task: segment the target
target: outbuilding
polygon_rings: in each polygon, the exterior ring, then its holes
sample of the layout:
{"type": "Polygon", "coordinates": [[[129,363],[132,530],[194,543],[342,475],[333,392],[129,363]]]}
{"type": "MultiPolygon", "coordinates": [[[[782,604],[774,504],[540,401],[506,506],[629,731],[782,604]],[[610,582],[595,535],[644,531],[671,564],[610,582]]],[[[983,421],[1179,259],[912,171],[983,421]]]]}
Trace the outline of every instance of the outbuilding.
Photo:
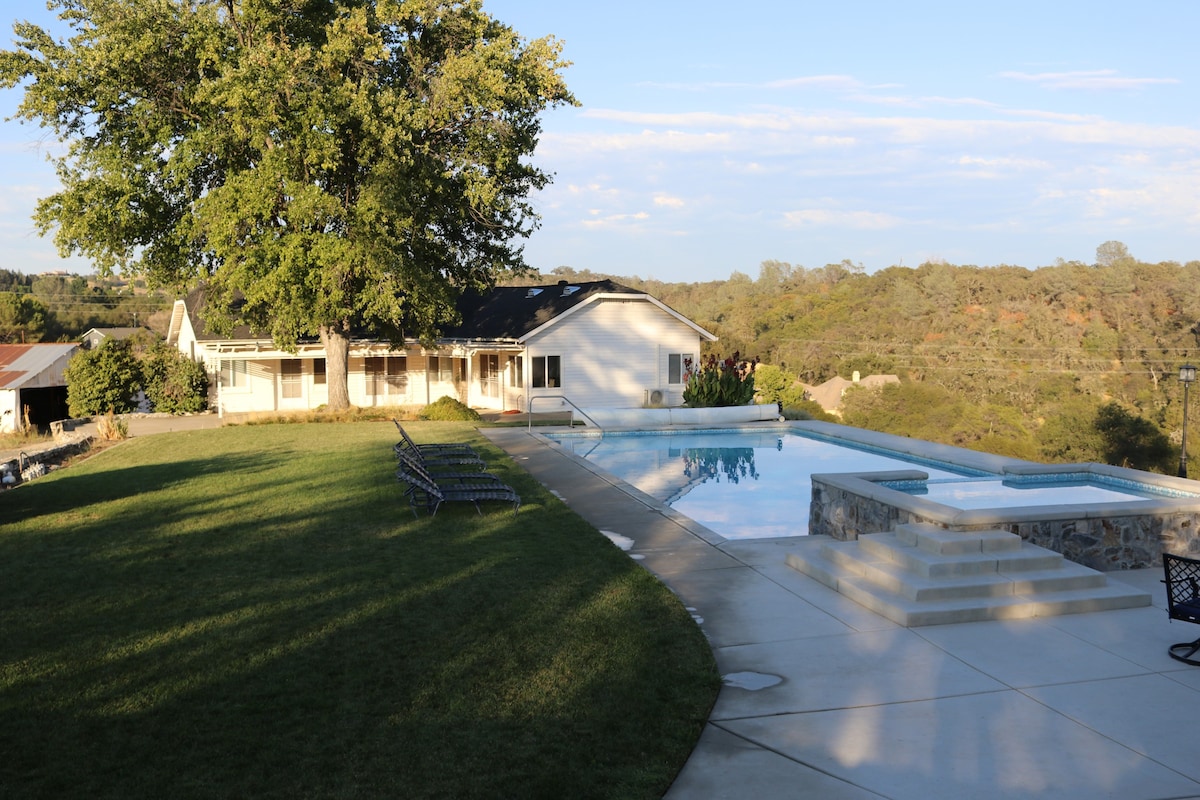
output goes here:
{"type": "Polygon", "coordinates": [[[65,373],[68,363],[80,346],[73,344],[0,344],[0,432],[13,432],[28,425],[44,430],[49,428],[51,422],[69,417],[65,373]]]}

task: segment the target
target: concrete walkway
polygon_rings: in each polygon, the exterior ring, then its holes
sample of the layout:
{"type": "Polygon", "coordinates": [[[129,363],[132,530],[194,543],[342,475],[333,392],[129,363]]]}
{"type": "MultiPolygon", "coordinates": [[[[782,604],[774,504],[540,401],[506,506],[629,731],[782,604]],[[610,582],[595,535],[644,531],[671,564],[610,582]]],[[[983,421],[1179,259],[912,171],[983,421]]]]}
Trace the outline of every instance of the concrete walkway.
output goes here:
{"type": "Polygon", "coordinates": [[[484,434],[599,530],[631,542],[629,553],[670,587],[693,613],[710,642],[725,682],[697,747],[666,796],[667,800],[800,798],[816,800],[1042,798],[1153,800],[1200,798],[1200,670],[1169,659],[1167,646],[1200,636],[1200,627],[1168,622],[1161,568],[1108,574],[1154,595],[1151,607],[1028,620],[901,628],[783,564],[787,552],[815,544],[808,537],[730,542],[664,507],[645,495],[521,429],[481,429],[484,434]]]}

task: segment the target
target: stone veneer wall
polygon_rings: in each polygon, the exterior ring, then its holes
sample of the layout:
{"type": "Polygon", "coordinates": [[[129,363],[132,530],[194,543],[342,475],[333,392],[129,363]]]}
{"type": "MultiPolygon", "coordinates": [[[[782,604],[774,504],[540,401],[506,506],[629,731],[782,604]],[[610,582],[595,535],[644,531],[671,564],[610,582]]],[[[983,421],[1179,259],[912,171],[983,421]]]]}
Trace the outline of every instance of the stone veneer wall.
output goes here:
{"type": "Polygon", "coordinates": [[[907,472],[834,476],[812,476],[809,534],[824,534],[840,540],[854,540],[861,534],[891,531],[899,524],[925,522],[952,530],[999,529],[1018,534],[1025,540],[1060,553],[1072,561],[1102,571],[1148,567],[1160,564],[1162,552],[1200,558],[1200,507],[1191,502],[1186,509],[1176,501],[1167,500],[1159,513],[1134,513],[1115,511],[1107,516],[1089,508],[1088,513],[1064,513],[1068,506],[1057,507],[1043,519],[1033,519],[1026,508],[1005,518],[1001,512],[966,512],[876,486],[872,480],[904,480],[913,477],[907,472]]]}
{"type": "Polygon", "coordinates": [[[1197,535],[1200,512],[1182,512],[1168,515],[1132,515],[1073,520],[1059,520],[1014,523],[996,526],[1019,535],[1025,540],[1062,554],[1070,560],[1100,571],[1142,568],[1160,565],[1162,552],[1195,558],[1200,556],[1200,539],[1197,535]]]}

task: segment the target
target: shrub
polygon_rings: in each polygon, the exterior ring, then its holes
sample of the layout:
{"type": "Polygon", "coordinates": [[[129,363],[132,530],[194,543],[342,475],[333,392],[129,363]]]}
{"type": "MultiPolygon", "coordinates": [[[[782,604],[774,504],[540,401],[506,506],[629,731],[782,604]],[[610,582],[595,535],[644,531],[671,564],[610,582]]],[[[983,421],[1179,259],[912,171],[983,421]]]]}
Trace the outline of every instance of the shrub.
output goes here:
{"type": "Polygon", "coordinates": [[[67,387],[69,413],[74,417],[92,416],[108,411],[127,413],[135,410],[137,393],[141,386],[141,369],[128,341],[106,338],[98,347],[90,350],[80,350],[70,361],[65,372],[67,387]]]}
{"type": "Polygon", "coordinates": [[[747,405],[753,402],[755,392],[754,383],[753,364],[739,360],[739,354],[735,352],[732,357],[722,360],[711,354],[703,359],[695,371],[690,360],[685,360],[687,375],[683,398],[686,405],[693,408],[737,406],[747,405]]]}
{"type": "Polygon", "coordinates": [[[459,401],[448,396],[444,396],[424,407],[418,414],[418,418],[422,420],[441,421],[481,421],[481,417],[477,412],[459,401]]]}
{"type": "Polygon", "coordinates": [[[194,413],[206,410],[208,398],[208,377],[202,365],[187,358],[182,353],[159,340],[147,348],[141,358],[144,391],[156,411],[168,413],[194,413]]]}
{"type": "Polygon", "coordinates": [[[796,379],[795,375],[777,366],[769,364],[758,364],[754,371],[754,381],[759,403],[768,403],[783,402],[785,394],[792,386],[796,379]]]}
{"type": "Polygon", "coordinates": [[[789,420],[810,420],[834,422],[838,421],[837,417],[825,411],[817,402],[807,399],[801,399],[791,402],[783,401],[783,416],[789,420]]]}

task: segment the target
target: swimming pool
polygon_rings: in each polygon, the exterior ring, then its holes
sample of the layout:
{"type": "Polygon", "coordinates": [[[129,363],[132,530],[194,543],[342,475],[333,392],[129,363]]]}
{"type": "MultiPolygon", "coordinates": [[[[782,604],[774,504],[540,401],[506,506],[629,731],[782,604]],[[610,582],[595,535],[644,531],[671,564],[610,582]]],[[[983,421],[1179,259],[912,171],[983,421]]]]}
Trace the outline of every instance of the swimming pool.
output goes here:
{"type": "Polygon", "coordinates": [[[791,427],[749,430],[649,431],[596,434],[552,434],[548,437],[566,449],[728,539],[772,538],[807,534],[812,488],[810,477],[814,472],[861,472],[919,468],[934,480],[988,475],[980,470],[825,438],[803,435],[791,427]]]}
{"type": "Polygon", "coordinates": [[[1197,503],[1197,483],[1102,465],[1045,465],[824,423],[810,422],[765,428],[550,433],[546,438],[726,539],[774,538],[809,534],[812,510],[820,504],[819,532],[839,538],[888,529],[899,517],[927,519],[950,529],[977,529],[985,525],[1022,533],[1022,537],[1058,545],[1066,538],[1077,537],[1090,548],[1110,553],[1109,532],[1134,528],[1138,533],[1119,536],[1134,542],[1127,563],[1146,564],[1161,540],[1190,539],[1197,503]],[[830,495],[833,484],[849,482],[850,491],[830,495]],[[813,493],[814,474],[821,478],[822,492],[813,493]],[[834,517],[855,522],[828,527],[834,517]],[[918,504],[914,511],[902,498],[918,504]]]}

